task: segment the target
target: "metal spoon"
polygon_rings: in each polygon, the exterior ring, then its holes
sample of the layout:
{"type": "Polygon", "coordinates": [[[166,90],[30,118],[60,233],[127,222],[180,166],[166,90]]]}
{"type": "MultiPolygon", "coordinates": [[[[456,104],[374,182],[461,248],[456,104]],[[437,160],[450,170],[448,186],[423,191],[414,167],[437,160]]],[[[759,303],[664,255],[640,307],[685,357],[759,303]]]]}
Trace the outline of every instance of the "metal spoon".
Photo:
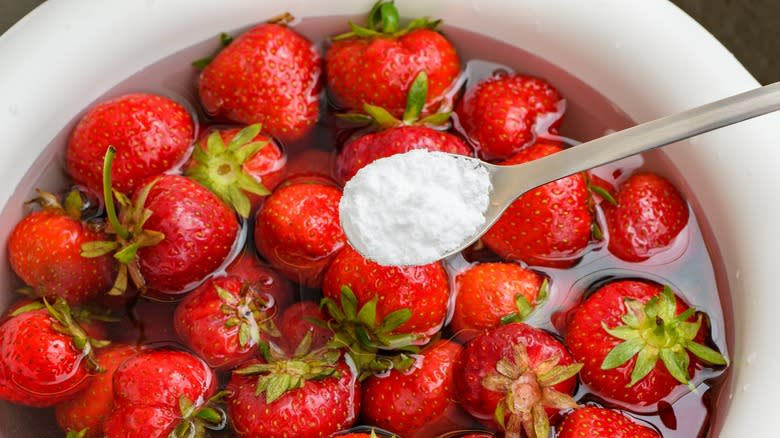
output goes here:
{"type": "Polygon", "coordinates": [[[555,180],[637,154],[768,113],[780,110],[780,81],[772,84],[726,98],[676,114],[650,121],[576,146],[531,162],[509,166],[494,165],[470,157],[488,170],[493,188],[490,194],[490,201],[482,228],[465,240],[461,246],[447,253],[444,257],[457,253],[477,241],[498,219],[514,200],[530,190],[555,180]]]}

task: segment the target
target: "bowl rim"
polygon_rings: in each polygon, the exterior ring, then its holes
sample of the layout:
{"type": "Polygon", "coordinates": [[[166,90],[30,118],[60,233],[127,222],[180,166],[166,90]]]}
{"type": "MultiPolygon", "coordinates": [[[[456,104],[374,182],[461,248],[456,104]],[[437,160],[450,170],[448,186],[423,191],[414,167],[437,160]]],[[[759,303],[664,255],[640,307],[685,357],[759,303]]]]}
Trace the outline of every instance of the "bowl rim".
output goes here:
{"type": "MultiPolygon", "coordinates": [[[[217,3],[205,0],[95,2],[90,0],[51,0],[43,4],[0,37],[0,128],[6,144],[0,151],[0,172],[8,181],[0,187],[0,204],[4,205],[50,138],[91,102],[121,80],[169,54],[228,29],[239,28],[286,9],[297,16],[345,15],[365,12],[373,0],[287,1],[225,0],[217,3]]],[[[605,0],[594,2],[515,0],[396,0],[408,15],[436,15],[450,24],[479,32],[536,53],[588,83],[639,123],[756,87],[758,83],[712,35],[667,0],[636,2],[605,0]]],[[[779,294],[773,294],[773,253],[780,244],[780,206],[753,193],[757,187],[769,192],[780,185],[780,152],[771,145],[778,136],[780,115],[769,115],[669,147],[665,151],[672,162],[685,168],[686,181],[707,218],[723,260],[733,300],[734,336],[730,347],[733,369],[731,385],[725,390],[730,408],[717,419],[722,437],[758,434],[771,427],[772,402],[780,391],[780,379],[774,378],[772,361],[780,356],[780,345],[774,339],[774,309],[780,307],[779,294]]]]}

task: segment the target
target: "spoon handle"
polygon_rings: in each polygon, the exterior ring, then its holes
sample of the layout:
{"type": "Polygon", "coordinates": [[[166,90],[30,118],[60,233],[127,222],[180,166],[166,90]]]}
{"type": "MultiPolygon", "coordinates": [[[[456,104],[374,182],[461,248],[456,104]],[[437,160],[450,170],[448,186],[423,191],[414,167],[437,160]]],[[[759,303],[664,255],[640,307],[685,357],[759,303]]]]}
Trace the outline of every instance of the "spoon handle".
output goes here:
{"type": "Polygon", "coordinates": [[[535,161],[532,166],[519,165],[511,180],[525,180],[518,185],[535,187],[566,176],[580,172],[649,150],[775,111],[780,110],[780,81],[676,114],[664,117],[648,122],[587,142],[535,161]]]}

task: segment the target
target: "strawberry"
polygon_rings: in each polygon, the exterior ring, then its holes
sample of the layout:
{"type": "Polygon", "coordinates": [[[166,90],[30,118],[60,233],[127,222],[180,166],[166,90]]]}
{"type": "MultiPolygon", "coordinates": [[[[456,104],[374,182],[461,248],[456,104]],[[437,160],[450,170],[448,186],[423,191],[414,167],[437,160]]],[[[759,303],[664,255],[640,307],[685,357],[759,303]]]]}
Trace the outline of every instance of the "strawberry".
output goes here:
{"type": "Polygon", "coordinates": [[[0,399],[29,406],[41,407],[52,406],[70,399],[89,384],[91,373],[104,371],[95,360],[95,348],[106,346],[109,342],[95,339],[105,334],[101,325],[81,325],[75,321],[70,308],[64,299],[58,297],[52,305],[45,300],[29,302],[16,306],[5,316],[0,328],[0,399]]]}
{"type": "Polygon", "coordinates": [[[273,297],[275,308],[281,311],[287,308],[291,304],[294,299],[294,294],[291,283],[266,264],[260,261],[257,257],[254,251],[245,251],[234,260],[226,269],[227,274],[238,277],[242,281],[249,284],[256,289],[273,297]]]}
{"type": "Polygon", "coordinates": [[[281,180],[286,162],[286,157],[278,144],[270,138],[260,134],[261,126],[256,124],[242,129],[214,130],[200,139],[194,149],[191,161],[186,167],[185,174],[207,187],[224,201],[229,204],[243,217],[248,217],[251,209],[259,204],[261,197],[269,194],[281,180]]]}
{"type": "Polygon", "coordinates": [[[36,201],[44,208],[28,215],[14,227],[8,241],[8,255],[12,270],[29,286],[29,290],[33,295],[44,297],[61,296],[71,304],[83,303],[110,289],[114,269],[113,262],[109,256],[86,258],[80,255],[82,244],[104,240],[106,235],[95,227],[80,220],[84,202],[79,192],[73,191],[68,194],[63,207],[54,194],[39,191],[36,201]]]}
{"type": "Polygon", "coordinates": [[[498,263],[482,263],[474,265],[456,276],[456,289],[457,293],[451,327],[456,332],[466,331],[465,335],[475,335],[477,331],[489,330],[496,327],[502,323],[521,322],[532,312],[537,304],[545,299],[548,293],[549,286],[547,281],[542,275],[513,263],[498,263]]]}
{"type": "Polygon", "coordinates": [[[685,304],[669,287],[645,281],[623,280],[613,282],[601,287],[574,310],[566,330],[566,342],[575,358],[584,363],[581,375],[582,381],[598,394],[618,401],[640,405],[653,404],[666,396],[680,384],[689,384],[693,374],[700,365],[700,361],[716,365],[726,365],[726,359],[718,352],[699,343],[704,339],[703,315],[685,304]]]}
{"type": "Polygon", "coordinates": [[[443,417],[448,410],[453,409],[455,396],[453,378],[454,369],[461,350],[460,344],[440,339],[419,353],[418,366],[406,373],[394,369],[385,376],[373,376],[364,381],[362,413],[363,418],[380,427],[392,430],[403,436],[411,436],[443,417]]]}
{"type": "Polygon", "coordinates": [[[626,261],[635,262],[646,260],[656,253],[669,246],[686,226],[689,218],[689,209],[681,194],[667,179],[652,173],[641,172],[633,175],[621,185],[615,199],[615,204],[603,203],[609,234],[608,250],[615,256],[626,261]]]}
{"type": "Polygon", "coordinates": [[[68,142],[66,156],[68,171],[73,180],[98,194],[102,194],[103,159],[109,146],[113,146],[117,151],[117,163],[112,173],[116,189],[124,193],[131,193],[138,188],[143,181],[173,169],[187,156],[194,137],[195,128],[191,114],[184,106],[166,97],[150,94],[138,93],[124,95],[97,105],[89,110],[75,127],[68,142]]]}
{"type": "Polygon", "coordinates": [[[372,427],[370,429],[365,426],[360,426],[344,433],[338,433],[331,436],[334,438],[338,437],[339,438],[398,438],[397,435],[381,430],[377,431],[377,429],[372,427]]]}
{"type": "MultiPolygon", "coordinates": [[[[563,268],[572,266],[577,260],[590,241],[593,218],[589,191],[584,174],[576,174],[541,186],[526,193],[517,199],[488,231],[483,238],[485,245],[505,260],[520,260],[531,265],[563,268]]],[[[545,143],[537,143],[500,164],[506,165],[519,164],[541,158],[562,150],[558,146],[545,143]]]]}
{"type": "Polygon", "coordinates": [[[470,139],[476,144],[480,157],[487,160],[499,160],[506,159],[532,144],[536,139],[540,119],[557,119],[546,127],[551,130],[558,126],[562,120],[562,112],[565,102],[556,89],[545,80],[531,76],[515,74],[493,76],[468,90],[456,109],[459,122],[470,139]]]}
{"type": "Polygon", "coordinates": [[[309,40],[282,24],[265,23],[254,27],[235,39],[217,55],[203,70],[199,78],[199,92],[200,100],[207,114],[218,119],[224,119],[243,124],[262,123],[266,133],[283,141],[292,141],[302,138],[312,129],[319,116],[319,102],[317,96],[320,89],[321,59],[315,47],[309,40]]]}
{"type": "Polygon", "coordinates": [[[281,335],[273,321],[274,314],[279,310],[274,307],[273,298],[234,276],[223,276],[210,279],[186,296],[177,307],[174,316],[174,326],[181,341],[213,368],[228,369],[248,360],[256,354],[258,342],[281,335]]]}
{"type": "Polygon", "coordinates": [[[511,323],[481,334],[468,343],[461,354],[461,364],[455,370],[455,380],[459,398],[464,408],[477,419],[488,424],[495,422],[508,438],[519,438],[522,430],[528,438],[544,438],[549,436],[550,428],[548,417],[561,409],[577,407],[576,403],[570,396],[576,385],[576,375],[582,366],[576,363],[560,342],[546,332],[521,323],[511,323]]]}
{"type": "MultiPolygon", "coordinates": [[[[117,216],[110,189],[111,183],[110,176],[106,180],[105,190],[106,209],[111,230],[117,236],[115,241],[96,242],[82,246],[82,255],[93,257],[115,252],[114,257],[121,263],[118,275],[110,294],[120,295],[125,291],[129,277],[140,291],[148,289],[164,294],[178,294],[190,290],[225,263],[230,255],[239,232],[238,219],[228,206],[206,188],[186,177],[175,175],[165,175],[152,179],[136,191],[131,200],[117,191],[113,192],[122,207],[121,215],[117,216]]],[[[108,149],[105,168],[110,170],[113,159],[113,148],[108,149]]]]}
{"type": "Polygon", "coordinates": [[[662,438],[658,432],[648,426],[642,425],[617,411],[593,406],[589,406],[575,410],[566,417],[561,425],[557,438],[601,438],[605,437],[616,438],[662,438]]]}
{"type": "Polygon", "coordinates": [[[360,387],[354,371],[336,351],[317,350],[306,353],[307,336],[293,358],[286,358],[276,355],[268,349],[264,350],[264,360],[252,361],[233,373],[226,389],[231,394],[227,401],[227,411],[236,434],[240,437],[302,437],[327,436],[351,425],[357,420],[360,404],[360,387]]]}
{"type": "Polygon", "coordinates": [[[166,349],[145,350],[124,361],[115,371],[113,380],[114,398],[114,407],[104,424],[104,434],[106,438],[155,438],[203,436],[203,428],[217,428],[225,422],[225,417],[213,408],[206,406],[208,400],[216,391],[217,377],[202,360],[186,352],[166,349]]]}
{"type": "Polygon", "coordinates": [[[281,334],[280,340],[288,353],[292,354],[294,350],[309,333],[311,333],[311,349],[315,350],[324,347],[333,335],[332,331],[326,328],[313,323],[312,320],[325,321],[326,318],[318,304],[312,301],[299,301],[292,305],[283,312],[278,322],[278,327],[281,334]]]}
{"type": "Polygon", "coordinates": [[[268,198],[256,217],[255,226],[255,242],[258,252],[282,274],[295,281],[310,287],[318,287],[321,281],[322,272],[336,253],[345,245],[346,239],[340,226],[338,208],[342,190],[334,186],[321,183],[294,183],[279,188],[268,198]]]}
{"type": "Polygon", "coordinates": [[[102,437],[103,423],[113,408],[114,395],[113,390],[113,376],[116,369],[126,360],[137,353],[139,349],[134,346],[117,344],[98,350],[95,360],[105,371],[92,377],[88,386],[72,399],[57,405],[55,411],[58,424],[64,430],[80,431],[87,428],[84,438],[102,437]]]}
{"type": "Polygon", "coordinates": [[[380,0],[374,6],[368,17],[366,28],[350,22],[351,32],[333,37],[333,43],[326,54],[325,65],[328,86],[337,104],[345,109],[361,111],[366,103],[382,107],[398,118],[404,113],[408,88],[420,72],[425,72],[429,80],[429,91],[425,104],[425,111],[450,106],[445,93],[453,87],[460,72],[460,62],[454,47],[447,39],[435,30],[440,21],[431,21],[426,18],[417,19],[400,29],[398,12],[393,3],[380,0]]]}

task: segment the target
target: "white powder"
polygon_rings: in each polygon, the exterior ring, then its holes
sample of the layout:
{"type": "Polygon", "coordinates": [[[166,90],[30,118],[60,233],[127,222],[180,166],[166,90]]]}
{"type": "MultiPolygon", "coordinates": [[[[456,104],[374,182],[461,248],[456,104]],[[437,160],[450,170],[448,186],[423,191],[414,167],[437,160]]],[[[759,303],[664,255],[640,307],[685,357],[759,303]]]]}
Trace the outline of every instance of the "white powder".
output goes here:
{"type": "Polygon", "coordinates": [[[377,160],[360,170],[345,186],[339,208],[341,225],[352,246],[365,257],[385,266],[419,265],[434,262],[463,243],[479,229],[485,221],[484,214],[488,207],[491,185],[487,169],[474,161],[440,152],[429,152],[425,150],[413,150],[377,160]]]}

